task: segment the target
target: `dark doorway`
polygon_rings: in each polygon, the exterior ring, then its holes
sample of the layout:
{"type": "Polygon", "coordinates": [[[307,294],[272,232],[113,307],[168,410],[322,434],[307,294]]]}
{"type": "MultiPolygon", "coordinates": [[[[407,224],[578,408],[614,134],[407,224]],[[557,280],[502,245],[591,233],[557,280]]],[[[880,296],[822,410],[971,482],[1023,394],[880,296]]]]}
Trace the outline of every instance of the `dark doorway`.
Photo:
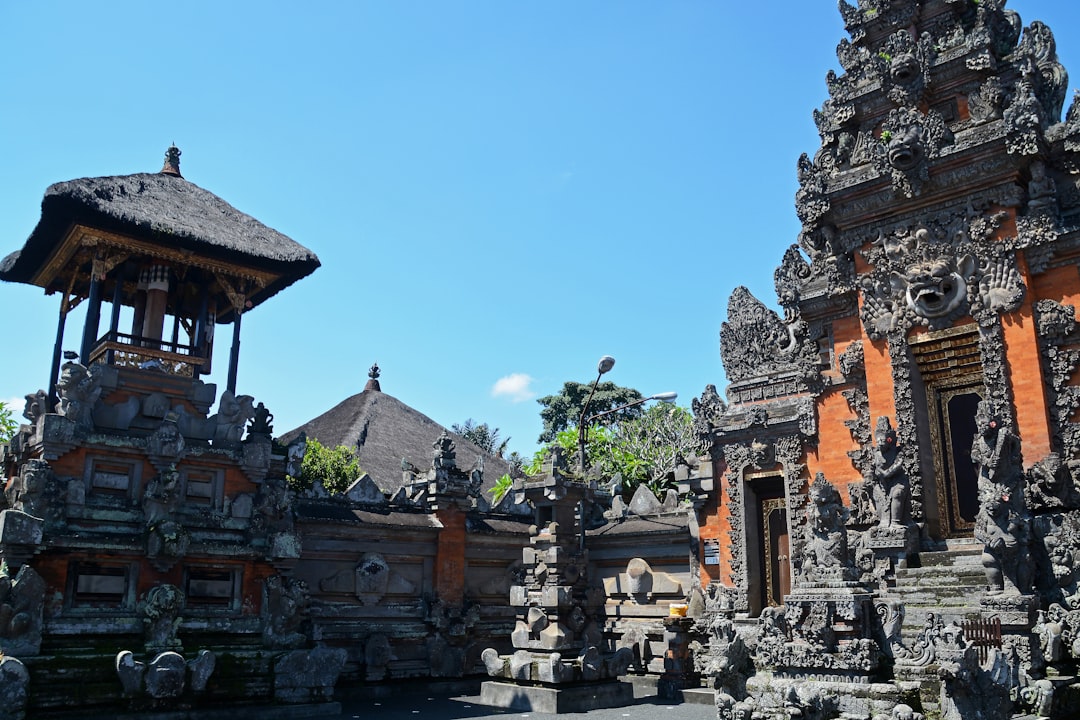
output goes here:
{"type": "Polygon", "coordinates": [[[791,592],[791,571],[790,542],[786,502],[782,479],[778,476],[755,479],[754,484],[756,499],[756,511],[760,529],[758,536],[758,571],[761,578],[761,607],[782,605],[784,596],[791,592]]]}

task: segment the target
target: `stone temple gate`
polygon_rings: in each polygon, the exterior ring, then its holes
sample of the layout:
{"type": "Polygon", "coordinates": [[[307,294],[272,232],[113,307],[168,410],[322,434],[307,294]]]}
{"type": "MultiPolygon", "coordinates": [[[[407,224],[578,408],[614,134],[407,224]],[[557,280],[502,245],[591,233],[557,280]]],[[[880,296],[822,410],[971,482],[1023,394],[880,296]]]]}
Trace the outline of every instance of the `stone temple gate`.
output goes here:
{"type": "MultiPolygon", "coordinates": [[[[708,387],[692,405],[703,454],[674,468],[664,499],[643,491],[623,501],[614,482],[567,466],[559,456],[493,506],[481,491],[493,482],[450,435],[432,432],[430,458],[403,458],[397,478],[363,476],[343,493],[290,487],[307,440],[300,429],[275,439],[270,410],[237,390],[240,319],[264,301],[317,268],[315,254],[183,179],[174,147],[161,173],[75,180],[48,188],[40,222],[23,248],[0,262],[0,278],[61,294],[61,310],[47,388],[27,395],[25,423],[0,456],[6,482],[0,518],[0,717],[61,717],[73,701],[84,711],[186,712],[260,702],[331,709],[333,695],[418,680],[489,677],[488,700],[592,703],[629,701],[628,677],[674,698],[708,687],[724,720],[1077,717],[1080,617],[1080,338],[1074,309],[1080,296],[1080,102],[1065,108],[1068,83],[1049,27],[1024,21],[998,0],[838,0],[848,35],[836,49],[842,72],[827,75],[828,98],[814,114],[822,145],[799,160],[795,207],[803,229],[774,272],[779,312],[738,287],[731,296],[719,338],[728,388],[708,387]],[[203,380],[213,360],[214,329],[233,326],[227,386],[221,393],[203,380]],[[79,302],[89,306],[78,352],[64,362],[62,343],[67,312],[79,302]]],[[[370,435],[389,445],[412,412],[381,392],[375,368],[357,407],[398,407],[394,429],[370,435]]],[[[323,419],[351,432],[354,419],[330,412],[323,419]]]]}

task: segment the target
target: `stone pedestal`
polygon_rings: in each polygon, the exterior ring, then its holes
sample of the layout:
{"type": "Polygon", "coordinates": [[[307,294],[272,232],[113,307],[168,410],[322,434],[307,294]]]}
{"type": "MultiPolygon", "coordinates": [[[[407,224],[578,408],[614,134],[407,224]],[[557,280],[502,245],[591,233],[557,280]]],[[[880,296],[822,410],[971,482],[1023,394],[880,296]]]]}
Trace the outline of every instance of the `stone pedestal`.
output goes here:
{"type": "Polygon", "coordinates": [[[501,681],[487,681],[482,684],[480,703],[494,707],[554,714],[586,712],[592,710],[630,705],[634,703],[633,686],[629,683],[614,681],[555,687],[541,686],[525,686],[501,681]]]}
{"type": "Polygon", "coordinates": [[[690,650],[691,632],[695,623],[693,619],[680,616],[670,616],[664,619],[664,637],[667,647],[664,657],[664,671],[659,679],[657,689],[659,696],[666,699],[677,699],[683,689],[700,687],[701,675],[695,671],[694,659],[690,650]]]}

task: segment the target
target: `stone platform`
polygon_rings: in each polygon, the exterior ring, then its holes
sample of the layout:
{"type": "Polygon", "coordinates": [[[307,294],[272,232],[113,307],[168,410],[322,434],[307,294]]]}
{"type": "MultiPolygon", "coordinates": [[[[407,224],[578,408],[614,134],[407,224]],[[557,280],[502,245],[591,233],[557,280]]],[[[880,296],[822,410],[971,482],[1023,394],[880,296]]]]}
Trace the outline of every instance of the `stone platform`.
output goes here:
{"type": "Polygon", "coordinates": [[[480,699],[481,704],[495,707],[556,714],[562,713],[583,712],[604,708],[619,707],[635,703],[633,684],[617,681],[561,686],[520,685],[507,682],[487,681],[482,684],[480,699]]]}

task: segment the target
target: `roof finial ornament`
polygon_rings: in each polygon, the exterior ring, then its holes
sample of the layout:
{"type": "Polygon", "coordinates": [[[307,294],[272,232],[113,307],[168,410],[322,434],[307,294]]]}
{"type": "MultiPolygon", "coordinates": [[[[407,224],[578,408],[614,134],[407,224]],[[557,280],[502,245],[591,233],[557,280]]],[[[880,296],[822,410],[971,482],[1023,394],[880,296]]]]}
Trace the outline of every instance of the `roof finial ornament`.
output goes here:
{"type": "Polygon", "coordinates": [[[380,369],[376,363],[374,363],[369,370],[368,374],[369,378],[365,386],[365,391],[370,390],[381,392],[380,384],[378,379],[380,375],[380,369]]]}
{"type": "Polygon", "coordinates": [[[166,174],[177,177],[182,177],[180,170],[180,159],[181,151],[174,143],[166,150],[164,164],[160,174],[166,174]]]}

